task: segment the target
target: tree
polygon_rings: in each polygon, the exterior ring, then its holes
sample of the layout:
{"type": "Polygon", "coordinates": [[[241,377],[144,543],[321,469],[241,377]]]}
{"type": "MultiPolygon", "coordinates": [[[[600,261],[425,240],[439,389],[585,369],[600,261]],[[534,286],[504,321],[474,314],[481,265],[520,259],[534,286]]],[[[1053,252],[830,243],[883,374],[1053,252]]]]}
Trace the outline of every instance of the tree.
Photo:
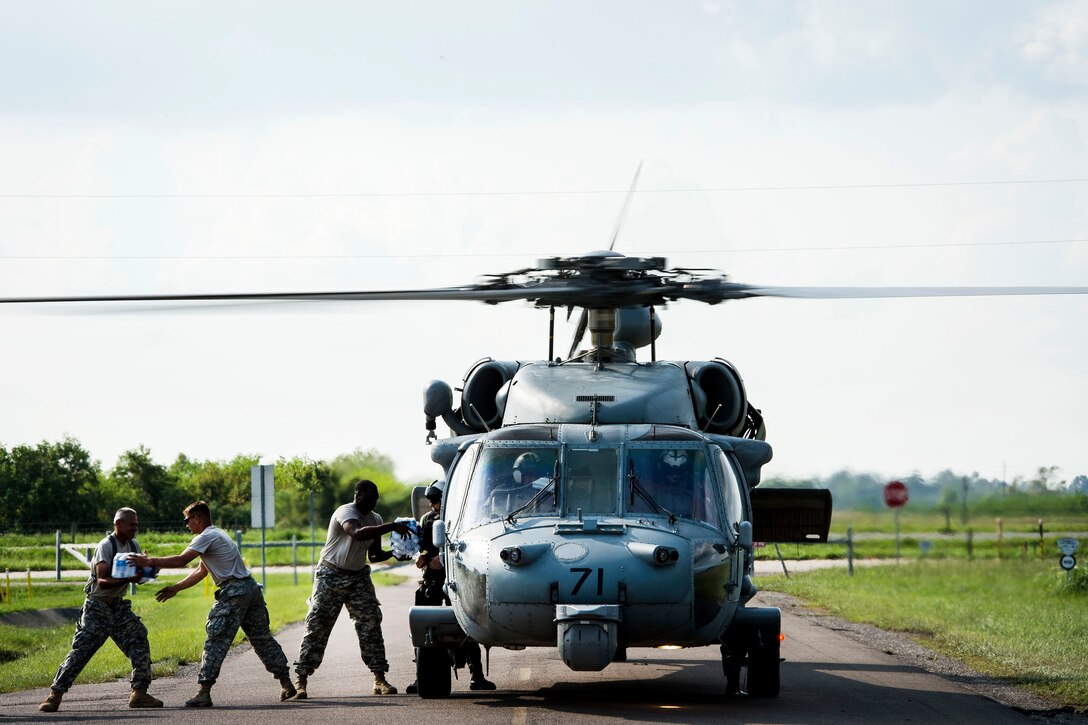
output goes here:
{"type": "Polygon", "coordinates": [[[7,526],[30,523],[57,525],[88,522],[98,520],[100,477],[100,467],[76,439],[67,437],[59,443],[43,442],[35,446],[17,446],[8,451],[0,447],[0,524],[7,526]]]}
{"type": "Polygon", "coordinates": [[[1079,494],[1088,494],[1088,476],[1083,475],[1079,475],[1074,477],[1069,486],[1069,492],[1079,494]]]}
{"type": "Polygon", "coordinates": [[[188,503],[186,492],[179,487],[177,479],[168,469],[152,460],[150,450],[142,445],[135,449],[124,452],[109,475],[112,485],[132,496],[131,502],[125,504],[136,509],[145,523],[158,522],[180,521],[182,509],[188,503]]]}

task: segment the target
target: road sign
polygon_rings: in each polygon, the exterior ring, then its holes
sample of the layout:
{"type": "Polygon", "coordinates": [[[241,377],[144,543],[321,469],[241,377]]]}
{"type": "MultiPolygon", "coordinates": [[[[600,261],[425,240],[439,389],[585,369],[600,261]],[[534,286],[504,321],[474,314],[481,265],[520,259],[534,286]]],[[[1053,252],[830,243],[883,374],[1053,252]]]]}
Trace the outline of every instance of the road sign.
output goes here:
{"type": "Polygon", "coordinates": [[[1060,560],[1060,565],[1063,570],[1069,571],[1073,569],[1076,565],[1076,560],[1074,556],[1070,555],[1063,555],[1060,560]]]}
{"type": "Polygon", "coordinates": [[[270,528],[275,525],[274,502],[273,465],[272,464],[251,466],[251,528],[270,528]],[[262,506],[264,514],[262,518],[262,506]]]}
{"type": "Polygon", "coordinates": [[[894,481],[887,483],[883,490],[885,503],[888,507],[895,508],[906,504],[909,500],[909,492],[906,485],[900,481],[894,481]]]}
{"type": "Polygon", "coordinates": [[[1069,538],[1062,538],[1057,540],[1057,546],[1064,555],[1069,556],[1073,556],[1077,551],[1079,547],[1079,542],[1077,539],[1069,538]]]}

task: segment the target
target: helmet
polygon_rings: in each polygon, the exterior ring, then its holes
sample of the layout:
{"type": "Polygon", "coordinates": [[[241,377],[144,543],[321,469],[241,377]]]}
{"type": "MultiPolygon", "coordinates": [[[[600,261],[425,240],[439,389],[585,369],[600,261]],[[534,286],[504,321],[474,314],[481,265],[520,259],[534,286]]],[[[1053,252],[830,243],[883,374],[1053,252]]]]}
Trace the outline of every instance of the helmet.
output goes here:
{"type": "Polygon", "coordinates": [[[438,481],[435,481],[425,490],[424,495],[430,502],[435,503],[441,502],[443,494],[442,490],[438,485],[438,481]]]}
{"type": "Polygon", "coordinates": [[[514,482],[520,485],[524,485],[530,483],[543,475],[543,463],[539,455],[531,451],[521,454],[515,461],[512,470],[512,475],[514,482]]]}
{"type": "Polygon", "coordinates": [[[658,469],[663,475],[678,476],[686,474],[689,468],[690,460],[690,456],[688,451],[680,449],[672,449],[664,452],[658,460],[658,469]]]}

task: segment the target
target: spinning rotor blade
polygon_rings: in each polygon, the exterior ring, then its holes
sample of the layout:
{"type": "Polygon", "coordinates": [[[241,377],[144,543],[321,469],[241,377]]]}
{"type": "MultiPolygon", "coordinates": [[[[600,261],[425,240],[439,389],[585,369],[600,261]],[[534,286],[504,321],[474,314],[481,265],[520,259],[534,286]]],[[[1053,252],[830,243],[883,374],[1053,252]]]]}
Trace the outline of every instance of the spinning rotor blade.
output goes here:
{"type": "Polygon", "coordinates": [[[1088,287],[1021,286],[1001,287],[829,287],[792,287],[737,285],[743,290],[742,297],[772,297],[806,299],[867,299],[890,298],[954,297],[1060,295],[1075,295],[1088,294],[1088,287]]]}

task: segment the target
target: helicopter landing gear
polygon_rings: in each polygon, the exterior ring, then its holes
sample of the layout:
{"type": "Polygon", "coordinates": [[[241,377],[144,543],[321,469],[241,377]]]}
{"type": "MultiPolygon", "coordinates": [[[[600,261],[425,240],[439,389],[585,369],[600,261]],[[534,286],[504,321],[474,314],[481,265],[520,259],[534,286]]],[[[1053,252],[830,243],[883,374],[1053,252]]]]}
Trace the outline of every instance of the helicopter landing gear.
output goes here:
{"type": "Polygon", "coordinates": [[[444,647],[435,647],[419,647],[416,651],[416,678],[418,695],[424,699],[443,699],[449,697],[451,690],[451,666],[449,650],[444,647]]]}
{"type": "Polygon", "coordinates": [[[726,693],[729,697],[744,694],[754,698],[776,698],[780,691],[780,656],[781,616],[778,608],[755,608],[741,607],[735,616],[733,624],[723,636],[721,650],[723,670],[726,678],[726,693]],[[746,676],[743,691],[741,687],[741,672],[744,668],[746,676]]]}

